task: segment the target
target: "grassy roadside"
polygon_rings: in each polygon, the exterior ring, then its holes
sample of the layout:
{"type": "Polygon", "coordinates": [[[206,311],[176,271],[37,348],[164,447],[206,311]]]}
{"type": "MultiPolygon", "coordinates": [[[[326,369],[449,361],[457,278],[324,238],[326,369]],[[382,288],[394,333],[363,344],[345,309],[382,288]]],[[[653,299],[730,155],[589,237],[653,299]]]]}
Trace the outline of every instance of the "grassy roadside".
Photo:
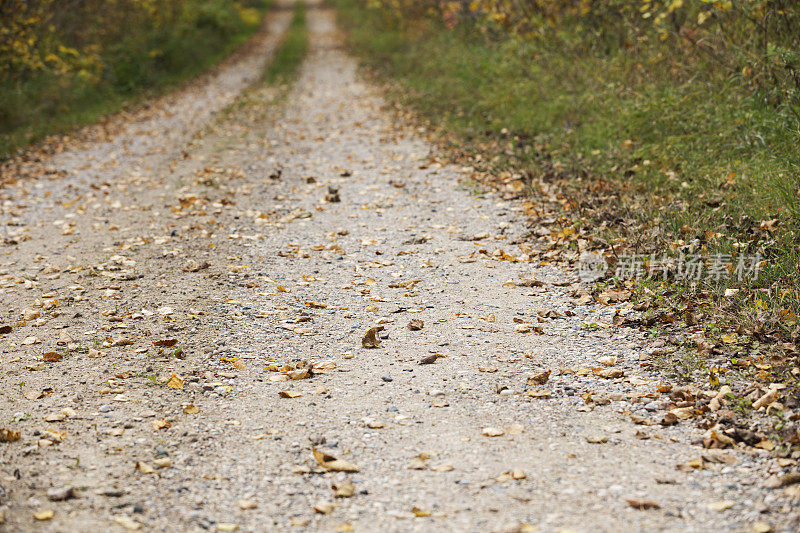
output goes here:
{"type": "Polygon", "coordinates": [[[264,73],[263,81],[271,85],[277,85],[290,82],[295,78],[306,55],[309,47],[306,15],[306,5],[302,0],[295,2],[293,15],[290,25],[269,66],[264,73]]]}
{"type": "Polygon", "coordinates": [[[540,243],[540,260],[574,266],[582,252],[598,252],[610,265],[609,274],[590,294],[601,301],[612,287],[617,298],[632,298],[647,315],[640,325],[655,331],[678,333],[676,341],[692,355],[685,371],[693,379],[708,378],[712,384],[729,372],[758,376],[763,381],[781,381],[796,387],[800,298],[800,181],[797,119],[730,75],[686,76],[664,55],[642,58],[625,51],[610,54],[576,53],[556,43],[519,39],[492,39],[468,27],[445,28],[429,22],[398,23],[354,0],[333,0],[353,50],[386,82],[390,97],[412,109],[435,130],[452,157],[475,168],[475,179],[499,188],[510,198],[528,192],[527,206],[535,225],[549,231],[530,237],[540,243]],[[624,258],[639,256],[645,271],[653,266],[650,255],[669,256],[666,280],[614,278],[624,258]],[[678,276],[680,255],[699,256],[707,273],[713,260],[722,262],[721,275],[693,280],[678,276]],[[740,260],[751,267],[756,257],[759,277],[735,275],[740,260]]]}
{"type": "MultiPolygon", "coordinates": [[[[202,137],[234,122],[243,123],[262,122],[267,116],[272,106],[280,101],[288,95],[291,84],[295,79],[308,51],[309,45],[305,2],[301,0],[295,2],[291,21],[261,78],[261,83],[257,83],[250,87],[238,98],[219,113],[203,132],[202,137]]],[[[223,149],[229,145],[231,138],[229,134],[223,136],[224,140],[216,149],[223,149]]],[[[246,132],[248,128],[242,128],[242,134],[246,132]]]]}
{"type": "MultiPolygon", "coordinates": [[[[85,45],[93,55],[85,57],[79,55],[78,49],[60,47],[76,57],[74,69],[44,70],[11,76],[0,84],[0,160],[10,157],[19,149],[32,144],[49,135],[65,133],[75,127],[96,122],[103,116],[118,112],[126,106],[161,94],[169,88],[193,78],[218,63],[253,35],[270,3],[266,0],[249,0],[241,5],[219,0],[185,2],[185,11],[169,24],[156,25],[142,21],[138,27],[132,22],[125,37],[117,42],[85,45]]],[[[100,35],[114,31],[98,27],[87,30],[100,35]]],[[[179,9],[177,3],[164,9],[179,9]]]]}

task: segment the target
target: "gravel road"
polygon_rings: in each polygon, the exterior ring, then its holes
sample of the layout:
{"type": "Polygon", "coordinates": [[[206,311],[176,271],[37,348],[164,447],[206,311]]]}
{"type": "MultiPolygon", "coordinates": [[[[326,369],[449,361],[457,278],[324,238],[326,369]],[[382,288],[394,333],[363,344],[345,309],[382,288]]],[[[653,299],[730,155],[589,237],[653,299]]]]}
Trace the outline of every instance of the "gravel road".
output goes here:
{"type": "Polygon", "coordinates": [[[0,525],[8,531],[593,531],[795,531],[798,509],[784,491],[764,488],[763,480],[780,469],[764,450],[707,450],[693,444],[704,432],[689,421],[660,426],[663,376],[640,363],[654,347],[642,332],[610,325],[617,306],[575,305],[575,274],[527,261],[522,206],[490,192],[474,192],[466,170],[440,164],[420,133],[394,121],[378,90],[360,78],[354,60],[345,53],[330,10],[309,9],[310,53],[293,88],[252,87],[288,21],[289,11],[277,10],[249,50],[196,83],[125,119],[113,136],[74,147],[28,166],[41,172],[0,190],[0,325],[12,328],[1,336],[0,426],[21,435],[15,442],[0,442],[0,525]]]}

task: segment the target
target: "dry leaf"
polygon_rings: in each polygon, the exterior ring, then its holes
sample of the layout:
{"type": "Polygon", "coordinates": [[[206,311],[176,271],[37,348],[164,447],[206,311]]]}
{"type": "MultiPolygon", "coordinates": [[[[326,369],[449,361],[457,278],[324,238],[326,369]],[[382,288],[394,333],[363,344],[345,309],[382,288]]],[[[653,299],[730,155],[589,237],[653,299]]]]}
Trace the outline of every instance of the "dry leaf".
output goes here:
{"type": "Polygon", "coordinates": [[[163,339],[165,340],[161,340],[155,341],[154,340],[153,345],[159,347],[171,347],[178,343],[177,339],[163,339]]]}
{"type": "Polygon", "coordinates": [[[162,420],[154,420],[151,422],[154,429],[157,430],[166,429],[170,427],[171,427],[171,423],[165,419],[160,419],[162,420]]]}
{"type": "Polygon", "coordinates": [[[535,398],[540,398],[544,399],[552,397],[551,396],[551,392],[547,390],[530,390],[526,392],[527,396],[535,398]]]}
{"type": "Polygon", "coordinates": [[[289,390],[287,390],[279,392],[279,396],[285,398],[296,398],[302,396],[301,392],[289,390]]]}
{"type": "Polygon", "coordinates": [[[200,411],[198,407],[197,407],[193,404],[188,404],[183,407],[184,414],[196,414],[200,411]]]}
{"type": "Polygon", "coordinates": [[[527,385],[543,385],[548,382],[551,372],[552,371],[548,370],[533,376],[529,376],[527,379],[527,385]]]}
{"type": "Polygon", "coordinates": [[[240,509],[245,510],[250,510],[255,509],[258,507],[258,503],[256,501],[243,499],[238,501],[238,505],[240,509]]]}
{"type": "Polygon", "coordinates": [[[620,369],[612,368],[595,368],[591,370],[594,374],[594,375],[608,379],[619,378],[624,376],[624,371],[620,369]]]}
{"type": "Polygon", "coordinates": [[[114,517],[114,521],[121,526],[126,529],[132,531],[141,529],[142,525],[139,523],[126,516],[118,516],[114,517]]]}
{"type": "Polygon", "coordinates": [[[408,329],[412,331],[417,331],[422,329],[424,325],[423,321],[419,319],[412,319],[408,324],[408,329]]]}
{"type": "Polygon", "coordinates": [[[49,509],[44,509],[46,510],[41,510],[37,512],[33,513],[33,516],[36,520],[43,521],[51,519],[54,517],[54,511],[49,509]]]}
{"type": "Polygon", "coordinates": [[[319,502],[313,507],[315,511],[321,514],[328,514],[334,510],[335,506],[332,502],[326,501],[319,502]]]}
{"type": "Polygon", "coordinates": [[[338,459],[331,455],[312,447],[312,454],[319,465],[328,470],[334,471],[353,472],[359,472],[359,467],[352,463],[338,459]]]}
{"type": "Polygon", "coordinates": [[[135,469],[139,470],[141,473],[146,474],[151,474],[155,472],[154,468],[148,464],[143,462],[136,462],[135,467],[135,469]]]}
{"type": "Polygon", "coordinates": [[[366,333],[362,339],[362,346],[365,348],[376,348],[380,346],[380,339],[378,335],[379,332],[385,330],[384,326],[376,326],[369,329],[366,333]]]}
{"type": "Polygon", "coordinates": [[[0,428],[0,442],[8,443],[16,441],[20,439],[20,433],[6,428],[0,428]]]}
{"type": "Polygon", "coordinates": [[[46,362],[56,362],[61,361],[62,357],[61,353],[55,352],[48,352],[43,354],[43,360],[46,362]]]}
{"type": "Polygon", "coordinates": [[[496,437],[504,435],[505,431],[503,429],[492,427],[486,427],[482,429],[482,435],[490,437],[496,437]]]}
{"type": "Polygon", "coordinates": [[[180,377],[173,373],[167,383],[167,387],[174,389],[183,389],[183,381],[180,377]]]}
{"type": "Polygon", "coordinates": [[[355,486],[349,480],[345,480],[345,481],[339,484],[333,484],[332,488],[334,492],[334,496],[337,498],[347,498],[352,497],[355,492],[355,486]]]}
{"type": "Polygon", "coordinates": [[[416,506],[412,507],[411,512],[417,517],[427,517],[431,515],[431,511],[429,511],[423,510],[416,506]]]}
{"type": "Polygon", "coordinates": [[[626,502],[632,507],[640,510],[657,509],[661,508],[660,504],[654,501],[645,499],[640,499],[626,498],[626,502]]]}
{"type": "Polygon", "coordinates": [[[707,506],[710,510],[717,511],[723,511],[728,509],[734,506],[735,502],[727,500],[722,501],[714,502],[708,504],[707,506]]]}

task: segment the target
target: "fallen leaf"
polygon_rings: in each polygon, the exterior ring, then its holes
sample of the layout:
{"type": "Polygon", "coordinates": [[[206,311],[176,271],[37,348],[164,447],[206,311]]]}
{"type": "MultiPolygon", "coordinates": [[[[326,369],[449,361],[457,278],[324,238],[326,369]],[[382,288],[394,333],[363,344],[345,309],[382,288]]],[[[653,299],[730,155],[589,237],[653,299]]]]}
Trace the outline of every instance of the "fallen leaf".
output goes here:
{"type": "Polygon", "coordinates": [[[183,389],[183,381],[180,377],[173,373],[167,383],[167,387],[174,389],[183,389]]]}
{"type": "Polygon", "coordinates": [[[369,329],[366,333],[362,339],[362,346],[365,348],[378,348],[380,345],[380,339],[378,335],[379,332],[385,330],[384,326],[376,326],[369,329]]]}
{"type": "Polygon", "coordinates": [[[352,463],[338,459],[331,455],[312,447],[312,454],[319,465],[328,470],[334,471],[353,472],[359,472],[359,467],[352,463]]]}
{"type": "Polygon", "coordinates": [[[183,407],[183,412],[186,414],[196,414],[200,411],[198,407],[197,407],[193,404],[188,404],[183,407]]]}
{"type": "Polygon", "coordinates": [[[503,429],[492,427],[484,427],[481,432],[484,436],[492,437],[496,437],[504,435],[505,431],[503,429]]]}
{"type": "Polygon", "coordinates": [[[530,390],[526,392],[526,395],[533,398],[538,398],[545,399],[551,397],[551,392],[547,390],[530,390]]]}
{"type": "Polygon", "coordinates": [[[165,419],[158,420],[156,419],[151,422],[154,429],[157,430],[166,429],[170,427],[171,427],[171,423],[165,419]]]}
{"type": "Polygon", "coordinates": [[[708,504],[707,507],[711,510],[720,512],[728,509],[734,506],[735,502],[727,500],[722,501],[714,502],[708,504]]]}
{"type": "Polygon", "coordinates": [[[552,371],[548,370],[533,376],[529,376],[527,379],[527,385],[543,385],[548,382],[551,372],[552,371]]]}
{"type": "Polygon", "coordinates": [[[55,352],[48,352],[43,354],[43,360],[46,362],[56,362],[61,361],[62,357],[61,353],[55,352]]]}
{"type": "Polygon", "coordinates": [[[417,331],[422,329],[424,325],[423,321],[419,319],[412,319],[408,324],[407,326],[409,330],[413,331],[417,331]]]}
{"type": "Polygon", "coordinates": [[[412,507],[411,512],[417,517],[427,517],[431,515],[431,511],[429,511],[423,510],[416,506],[412,507]]]}
{"type": "Polygon", "coordinates": [[[238,501],[238,505],[240,509],[245,510],[250,510],[255,509],[258,507],[258,503],[256,501],[243,499],[238,501]]]}
{"type": "Polygon", "coordinates": [[[142,462],[136,462],[135,467],[135,469],[139,470],[141,473],[146,474],[151,474],[155,472],[155,469],[150,465],[146,463],[142,462]]]}
{"type": "Polygon", "coordinates": [[[162,340],[155,341],[154,340],[153,345],[159,347],[171,347],[177,344],[177,339],[164,339],[162,340]]]}
{"type": "Polygon", "coordinates": [[[126,516],[118,516],[113,518],[115,522],[124,528],[131,531],[138,530],[142,528],[142,524],[139,523],[126,516]]]}
{"type": "Polygon", "coordinates": [[[612,368],[596,368],[592,370],[594,375],[608,379],[619,378],[624,376],[624,372],[622,369],[612,368]]]}
{"type": "Polygon", "coordinates": [[[343,482],[338,484],[333,484],[332,488],[334,492],[334,497],[339,498],[347,498],[352,497],[355,492],[355,486],[348,479],[343,482]]]}
{"type": "Polygon", "coordinates": [[[54,511],[49,509],[44,509],[46,510],[41,510],[37,512],[33,513],[33,516],[36,520],[43,521],[51,519],[54,517],[54,511]]]}
{"type": "Polygon", "coordinates": [[[289,390],[284,390],[286,391],[281,391],[279,392],[279,396],[285,398],[296,398],[302,396],[301,392],[289,390]]]}
{"type": "Polygon", "coordinates": [[[626,502],[633,508],[641,510],[658,509],[661,507],[660,504],[652,500],[642,499],[626,498],[626,502]]]}
{"type": "Polygon", "coordinates": [[[16,441],[20,439],[20,433],[6,428],[0,428],[0,442],[8,443],[16,441]]]}
{"type": "Polygon", "coordinates": [[[329,514],[334,510],[335,506],[332,502],[326,501],[322,501],[314,505],[313,509],[317,512],[321,514],[329,514]]]}

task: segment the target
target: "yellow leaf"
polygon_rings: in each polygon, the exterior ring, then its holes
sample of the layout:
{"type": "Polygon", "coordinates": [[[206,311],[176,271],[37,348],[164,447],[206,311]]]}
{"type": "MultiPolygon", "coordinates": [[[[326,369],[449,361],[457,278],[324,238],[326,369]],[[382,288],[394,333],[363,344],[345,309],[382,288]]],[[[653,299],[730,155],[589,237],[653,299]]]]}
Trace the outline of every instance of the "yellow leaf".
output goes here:
{"type": "Polygon", "coordinates": [[[33,517],[37,520],[42,521],[51,519],[54,515],[54,511],[49,509],[44,509],[46,510],[41,510],[35,513],[33,513],[33,517]]]}
{"type": "Polygon", "coordinates": [[[167,387],[174,389],[183,389],[183,381],[180,377],[173,373],[167,383],[167,387]]]}

